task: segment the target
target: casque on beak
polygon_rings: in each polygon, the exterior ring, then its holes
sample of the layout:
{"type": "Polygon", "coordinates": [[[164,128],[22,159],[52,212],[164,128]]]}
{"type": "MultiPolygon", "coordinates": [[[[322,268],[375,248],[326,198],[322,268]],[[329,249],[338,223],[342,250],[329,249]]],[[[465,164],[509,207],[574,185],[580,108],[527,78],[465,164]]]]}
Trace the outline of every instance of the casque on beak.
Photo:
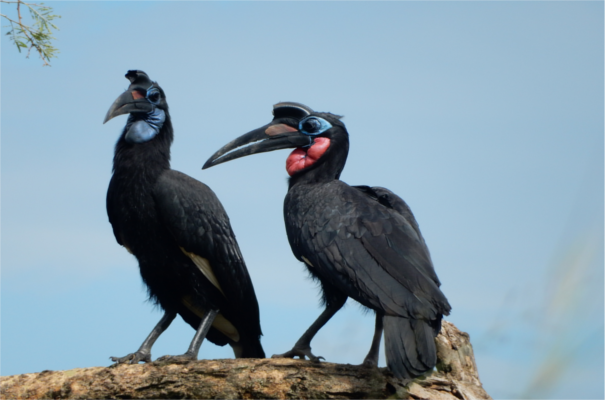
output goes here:
{"type": "Polygon", "coordinates": [[[314,139],[302,133],[297,129],[286,124],[275,121],[243,135],[224,146],[216,152],[207,160],[202,169],[206,169],[219,164],[239,158],[254,154],[272,151],[281,149],[294,148],[310,145],[314,139]]]}

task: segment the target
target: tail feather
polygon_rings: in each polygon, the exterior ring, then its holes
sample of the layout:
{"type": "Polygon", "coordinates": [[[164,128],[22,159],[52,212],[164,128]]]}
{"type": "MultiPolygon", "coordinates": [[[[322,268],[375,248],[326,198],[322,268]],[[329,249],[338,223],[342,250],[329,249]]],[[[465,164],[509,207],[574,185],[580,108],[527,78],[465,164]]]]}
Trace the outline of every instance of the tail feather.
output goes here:
{"type": "Polygon", "coordinates": [[[410,379],[421,375],[433,369],[437,361],[435,344],[434,339],[436,335],[432,325],[426,321],[390,316],[383,316],[384,325],[385,347],[387,362],[388,367],[395,376],[399,378],[410,379]]]}
{"type": "Polygon", "coordinates": [[[260,338],[253,338],[246,340],[241,343],[242,347],[241,354],[236,357],[238,358],[266,358],[265,353],[262,346],[260,342],[260,338]]]}
{"type": "Polygon", "coordinates": [[[436,348],[434,339],[436,335],[429,324],[422,320],[411,320],[411,325],[415,335],[417,347],[417,353],[420,355],[419,360],[424,364],[424,368],[431,369],[436,365],[437,357],[436,352],[436,348]]]}

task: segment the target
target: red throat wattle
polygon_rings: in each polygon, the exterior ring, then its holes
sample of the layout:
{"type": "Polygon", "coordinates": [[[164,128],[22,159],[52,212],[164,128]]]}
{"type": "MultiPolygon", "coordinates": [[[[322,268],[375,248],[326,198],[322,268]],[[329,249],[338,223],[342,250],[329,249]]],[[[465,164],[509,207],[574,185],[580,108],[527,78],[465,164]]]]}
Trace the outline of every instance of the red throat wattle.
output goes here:
{"type": "Polygon", "coordinates": [[[290,176],[297,172],[314,164],[326,151],[330,145],[330,139],[323,137],[318,137],[314,139],[314,143],[308,148],[296,148],[289,156],[286,161],[286,170],[290,176]]]}

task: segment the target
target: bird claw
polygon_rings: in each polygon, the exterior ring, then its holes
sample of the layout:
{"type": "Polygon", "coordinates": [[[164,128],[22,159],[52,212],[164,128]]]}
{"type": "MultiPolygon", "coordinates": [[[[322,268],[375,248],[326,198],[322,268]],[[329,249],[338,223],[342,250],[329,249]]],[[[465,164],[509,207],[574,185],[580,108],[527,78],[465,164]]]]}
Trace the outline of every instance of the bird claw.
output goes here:
{"type": "Polygon", "coordinates": [[[323,359],[325,362],[325,358],[321,356],[316,356],[311,353],[311,347],[305,348],[296,348],[296,347],[285,353],[272,355],[271,359],[272,358],[290,358],[299,357],[299,359],[304,360],[307,356],[310,361],[318,363],[323,359]]]}
{"type": "Polygon", "coordinates": [[[156,362],[169,363],[173,363],[177,364],[180,363],[184,363],[197,360],[197,356],[187,353],[183,354],[174,356],[168,355],[163,356],[157,359],[156,362]]]}
{"type": "Polygon", "coordinates": [[[129,354],[123,357],[110,357],[110,360],[116,364],[114,365],[125,364],[137,364],[142,361],[146,363],[151,362],[151,354],[137,351],[137,352],[129,354]]]}

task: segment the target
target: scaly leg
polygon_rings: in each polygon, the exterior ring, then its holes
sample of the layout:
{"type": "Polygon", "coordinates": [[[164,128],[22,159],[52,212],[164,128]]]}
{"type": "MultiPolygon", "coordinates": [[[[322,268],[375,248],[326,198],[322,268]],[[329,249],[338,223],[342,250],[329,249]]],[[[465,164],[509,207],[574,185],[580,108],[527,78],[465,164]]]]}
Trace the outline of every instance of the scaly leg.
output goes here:
{"type": "Polygon", "coordinates": [[[291,350],[282,354],[273,355],[272,358],[293,358],[297,356],[301,359],[305,359],[305,356],[314,362],[318,362],[324,358],[320,356],[318,357],[312,354],[310,343],[313,338],[317,333],[328,321],[336,312],[342,308],[346,301],[347,297],[346,295],[342,295],[330,302],[322,313],[300,338],[291,350]]]}
{"type": "Polygon", "coordinates": [[[369,352],[365,358],[362,365],[368,367],[377,367],[378,365],[380,344],[383,331],[383,314],[377,311],[376,314],[375,331],[371,347],[369,352]]]}
{"type": "Polygon", "coordinates": [[[178,362],[193,361],[197,360],[200,347],[208,332],[215,318],[219,312],[219,310],[209,310],[204,316],[194,337],[186,353],[182,355],[172,356],[168,355],[159,358],[157,361],[168,362],[178,362]]]}
{"type": "Polygon", "coordinates": [[[164,315],[148,336],[140,347],[135,353],[131,353],[123,357],[110,357],[111,360],[117,364],[125,363],[136,364],[141,361],[146,362],[151,362],[151,348],[157,339],[169,326],[176,316],[176,313],[166,311],[164,315]]]}

